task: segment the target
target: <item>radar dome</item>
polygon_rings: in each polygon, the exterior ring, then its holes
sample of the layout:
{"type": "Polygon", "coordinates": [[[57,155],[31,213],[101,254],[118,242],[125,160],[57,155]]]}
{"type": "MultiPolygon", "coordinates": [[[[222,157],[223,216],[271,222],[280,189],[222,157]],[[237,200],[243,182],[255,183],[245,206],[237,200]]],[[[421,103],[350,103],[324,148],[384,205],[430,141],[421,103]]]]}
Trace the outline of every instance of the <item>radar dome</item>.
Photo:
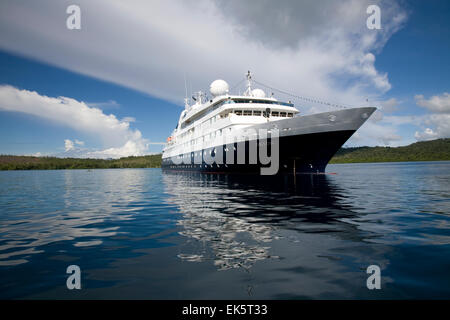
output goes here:
{"type": "Polygon", "coordinates": [[[253,89],[251,92],[252,96],[254,97],[261,98],[265,98],[266,94],[265,93],[262,89],[253,89]]]}
{"type": "Polygon", "coordinates": [[[229,86],[227,82],[219,79],[212,82],[210,86],[210,93],[214,96],[219,96],[223,95],[228,94],[229,90],[229,86]]]}

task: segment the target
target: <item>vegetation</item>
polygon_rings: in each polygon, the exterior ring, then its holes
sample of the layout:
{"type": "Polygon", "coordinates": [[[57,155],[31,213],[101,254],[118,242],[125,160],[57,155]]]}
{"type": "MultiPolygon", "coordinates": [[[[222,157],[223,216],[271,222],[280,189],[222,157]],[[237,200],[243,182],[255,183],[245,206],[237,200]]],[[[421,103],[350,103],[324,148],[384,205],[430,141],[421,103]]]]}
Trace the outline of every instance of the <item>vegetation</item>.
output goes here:
{"type": "Polygon", "coordinates": [[[416,161],[437,161],[450,160],[450,138],[427,141],[417,142],[407,146],[397,147],[367,147],[341,148],[332,159],[329,163],[350,163],[373,162],[393,162],[416,161]]]}
{"type": "Polygon", "coordinates": [[[98,159],[63,158],[51,157],[14,156],[0,155],[0,170],[28,170],[51,169],[90,169],[113,168],[155,168],[161,166],[161,154],[152,155],[135,157],[128,157],[117,159],[106,160],[98,159]]]}
{"type": "MultiPolygon", "coordinates": [[[[399,147],[369,147],[341,148],[332,159],[330,163],[383,162],[418,161],[429,161],[450,160],[450,139],[438,139],[438,140],[419,142],[407,146],[399,147]]],[[[156,168],[161,166],[161,154],[136,157],[128,157],[117,159],[104,160],[100,159],[91,159],[69,158],[45,157],[19,156],[0,155],[0,170],[20,170],[53,169],[89,169],[112,168],[156,168]]]]}

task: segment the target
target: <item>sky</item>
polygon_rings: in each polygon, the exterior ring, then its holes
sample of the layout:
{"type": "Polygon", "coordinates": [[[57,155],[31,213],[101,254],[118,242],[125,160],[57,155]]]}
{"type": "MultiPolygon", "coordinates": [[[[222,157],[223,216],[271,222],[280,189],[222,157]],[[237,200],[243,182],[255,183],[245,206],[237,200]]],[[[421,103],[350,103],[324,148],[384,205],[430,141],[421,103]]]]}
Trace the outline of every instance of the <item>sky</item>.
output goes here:
{"type": "MultiPolygon", "coordinates": [[[[211,81],[224,78],[232,87],[243,79],[249,69],[256,81],[301,96],[348,106],[376,106],[379,110],[347,141],[346,146],[400,146],[419,141],[450,137],[450,1],[442,1],[290,0],[273,1],[205,0],[131,1],[85,0],[70,1],[40,0],[36,1],[1,0],[0,8],[0,154],[108,158],[159,153],[175,126],[183,106],[186,80],[188,94],[200,90],[207,92],[211,81]],[[374,12],[366,12],[370,4],[380,7],[380,29],[368,29],[367,21],[374,12]],[[80,9],[79,19],[74,20],[73,11],[66,9],[75,3],[80,9]],[[79,21],[80,29],[67,28],[75,21],[79,21]]],[[[275,97],[281,100],[292,100],[301,113],[305,114],[330,110],[329,106],[297,99],[275,91],[275,97]]]]}

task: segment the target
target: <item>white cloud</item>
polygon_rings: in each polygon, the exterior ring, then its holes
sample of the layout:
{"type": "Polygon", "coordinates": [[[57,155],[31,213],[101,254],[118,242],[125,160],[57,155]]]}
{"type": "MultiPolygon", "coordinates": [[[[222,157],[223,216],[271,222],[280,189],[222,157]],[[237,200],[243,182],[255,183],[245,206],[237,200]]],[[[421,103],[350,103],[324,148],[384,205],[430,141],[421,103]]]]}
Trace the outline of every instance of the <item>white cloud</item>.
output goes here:
{"type": "Polygon", "coordinates": [[[423,116],[423,120],[421,124],[422,128],[422,132],[418,131],[415,132],[415,138],[418,140],[427,140],[439,138],[450,138],[450,94],[446,92],[441,95],[432,96],[431,98],[427,99],[422,95],[417,95],[414,97],[418,105],[432,112],[431,113],[423,116]]]}
{"type": "Polygon", "coordinates": [[[423,122],[426,116],[406,115],[399,116],[393,115],[386,115],[382,118],[384,122],[395,126],[408,125],[420,126],[423,122]]]}
{"type": "MultiPolygon", "coordinates": [[[[140,155],[148,153],[148,145],[147,140],[142,137],[140,131],[131,129],[128,121],[120,121],[112,114],[106,115],[100,109],[89,107],[84,103],[68,97],[48,97],[33,91],[21,90],[11,86],[0,86],[0,111],[11,111],[25,113],[46,119],[56,123],[100,138],[108,149],[93,153],[96,157],[115,158],[123,156],[140,155]]],[[[82,146],[85,142],[75,139],[75,143],[69,139],[65,139],[65,152],[76,150],[75,144],[82,146]]],[[[85,153],[88,157],[90,151],[86,150],[85,153]]]]}
{"type": "Polygon", "coordinates": [[[133,117],[126,117],[121,120],[121,121],[130,123],[131,122],[136,122],[136,119],[133,117]]]}
{"type": "Polygon", "coordinates": [[[110,101],[100,102],[86,102],[86,103],[89,107],[93,107],[105,109],[110,108],[118,108],[121,106],[114,100],[108,100],[110,101]]]}
{"type": "MultiPolygon", "coordinates": [[[[387,73],[375,68],[375,55],[406,20],[406,14],[395,1],[350,0],[296,1],[258,1],[257,5],[250,1],[216,1],[208,0],[186,1],[142,1],[78,0],[82,15],[81,30],[68,30],[65,25],[65,10],[71,1],[53,1],[25,2],[7,0],[0,2],[0,48],[27,56],[80,73],[129,87],[157,97],[182,104],[184,93],[184,73],[194,90],[206,88],[213,79],[223,78],[232,85],[241,80],[247,70],[253,71],[255,79],[278,88],[328,101],[359,106],[367,97],[376,98],[391,88],[387,73]],[[382,9],[382,30],[368,30],[366,26],[366,6],[377,3],[382,9]]],[[[307,109],[315,105],[302,102],[301,106],[307,109]]],[[[121,120],[117,125],[124,126],[132,121],[121,120]]]]}
{"type": "Polygon", "coordinates": [[[69,140],[70,139],[66,139],[64,140],[65,144],[65,149],[66,153],[68,151],[74,150],[75,148],[73,141],[69,140]]]}
{"type": "Polygon", "coordinates": [[[394,116],[389,114],[395,111],[399,103],[396,98],[391,98],[383,101],[375,101],[374,105],[378,106],[377,110],[373,113],[367,122],[352,136],[347,145],[351,146],[354,145],[362,145],[373,146],[382,144],[391,146],[402,145],[406,143],[403,137],[399,134],[398,129],[399,125],[408,124],[412,123],[413,116],[394,116]]]}
{"type": "Polygon", "coordinates": [[[433,96],[427,100],[423,95],[416,95],[414,98],[418,106],[425,108],[429,113],[421,115],[390,115],[398,106],[398,100],[394,98],[379,102],[381,108],[375,112],[367,123],[361,128],[356,137],[352,137],[352,141],[358,144],[364,143],[370,145],[377,144],[377,141],[390,145],[396,144],[401,138],[397,131],[400,126],[408,125],[421,128],[414,132],[414,138],[419,141],[450,137],[450,96],[447,92],[442,94],[433,96]]]}
{"type": "Polygon", "coordinates": [[[78,1],[82,14],[82,29],[78,31],[66,30],[65,23],[67,2],[58,2],[43,0],[38,3],[31,2],[3,1],[0,7],[0,47],[36,58],[68,69],[127,86],[168,100],[181,102],[184,94],[183,74],[186,73],[194,89],[205,87],[217,77],[224,78],[232,83],[240,79],[248,69],[254,71],[256,77],[284,89],[290,89],[314,96],[350,103],[359,102],[369,93],[374,95],[373,84],[381,93],[390,88],[386,74],[377,72],[374,65],[375,57],[371,51],[377,51],[405,20],[405,13],[393,2],[379,2],[383,13],[382,31],[367,30],[365,21],[368,16],[364,10],[374,1],[356,1],[352,0],[309,2],[287,1],[260,1],[256,7],[252,2],[232,1],[225,6],[219,1],[137,1],[115,2],[100,0],[94,2],[85,0],[78,1]],[[343,88],[335,83],[337,72],[358,77],[347,87],[343,88]],[[247,14],[246,19],[237,18],[240,11],[247,14]]]}
{"type": "Polygon", "coordinates": [[[370,122],[380,122],[384,118],[386,113],[392,113],[395,109],[398,104],[397,99],[393,98],[392,98],[385,101],[377,101],[373,104],[377,106],[377,109],[368,120],[370,122]]]}
{"type": "Polygon", "coordinates": [[[436,132],[435,132],[430,128],[426,128],[422,133],[417,131],[415,133],[415,138],[420,141],[425,140],[432,140],[438,138],[438,136],[436,132]]]}
{"type": "Polygon", "coordinates": [[[354,134],[346,145],[351,146],[359,145],[370,146],[381,145],[379,144],[388,145],[393,145],[399,143],[403,138],[398,134],[396,126],[391,126],[387,124],[382,124],[368,121],[354,134]]]}
{"type": "MultiPolygon", "coordinates": [[[[85,153],[85,157],[94,158],[117,158],[131,156],[137,156],[145,154],[141,152],[136,152],[136,150],[148,150],[148,144],[142,139],[136,139],[134,140],[130,140],[126,142],[123,146],[115,148],[109,148],[104,150],[96,151],[90,151],[85,153]]],[[[148,152],[144,153],[148,155],[148,152]]]]}
{"type": "Polygon", "coordinates": [[[421,132],[416,132],[415,135],[416,139],[421,140],[426,140],[440,138],[450,138],[450,113],[446,114],[442,114],[436,113],[437,114],[432,114],[424,116],[424,120],[422,126],[426,128],[421,132]]]}
{"type": "Polygon", "coordinates": [[[391,113],[397,110],[398,105],[399,103],[397,99],[395,98],[391,98],[389,99],[381,102],[381,110],[385,113],[391,113]]]}
{"type": "Polygon", "coordinates": [[[450,113],[450,94],[446,92],[439,96],[433,96],[429,99],[424,99],[426,98],[422,95],[417,95],[414,97],[416,101],[417,105],[418,105],[427,109],[432,112],[441,113],[450,113]]]}

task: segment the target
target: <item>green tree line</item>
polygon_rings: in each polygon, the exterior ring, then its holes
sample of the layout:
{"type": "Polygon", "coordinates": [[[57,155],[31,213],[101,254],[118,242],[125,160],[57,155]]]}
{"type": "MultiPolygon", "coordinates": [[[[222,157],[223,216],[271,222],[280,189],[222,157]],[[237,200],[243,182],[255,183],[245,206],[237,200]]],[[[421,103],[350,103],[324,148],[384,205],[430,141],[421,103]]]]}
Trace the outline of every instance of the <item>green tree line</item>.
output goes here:
{"type": "Polygon", "coordinates": [[[407,146],[395,147],[365,147],[341,148],[332,159],[329,163],[353,163],[376,162],[396,162],[419,161],[439,161],[450,160],[450,138],[445,139],[440,139],[429,141],[423,141],[414,143],[407,146]]]}
{"type": "Polygon", "coordinates": [[[118,159],[111,159],[109,160],[97,159],[66,158],[48,157],[16,156],[4,155],[0,155],[0,170],[42,170],[46,169],[50,170],[55,169],[94,169],[117,168],[156,168],[161,166],[161,154],[155,154],[157,155],[152,155],[133,157],[126,157],[118,159]]]}
{"type": "MultiPolygon", "coordinates": [[[[437,140],[418,142],[407,146],[397,147],[367,147],[341,148],[331,160],[330,163],[384,162],[423,161],[435,161],[450,160],[450,139],[437,139],[437,140]]],[[[22,170],[55,169],[90,169],[113,168],[157,168],[161,166],[161,154],[105,160],[101,159],[92,159],[70,158],[20,156],[4,155],[0,155],[0,170],[22,170]]]]}

